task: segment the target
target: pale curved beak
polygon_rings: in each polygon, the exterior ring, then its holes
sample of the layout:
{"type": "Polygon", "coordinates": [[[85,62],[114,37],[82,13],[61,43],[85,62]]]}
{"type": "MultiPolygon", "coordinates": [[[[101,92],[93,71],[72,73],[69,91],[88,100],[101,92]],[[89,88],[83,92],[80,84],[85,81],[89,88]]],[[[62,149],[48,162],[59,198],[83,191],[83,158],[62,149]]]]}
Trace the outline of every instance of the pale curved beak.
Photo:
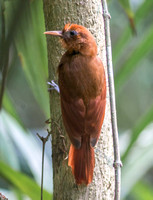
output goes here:
{"type": "Polygon", "coordinates": [[[45,32],[44,33],[44,34],[56,36],[63,37],[62,32],[63,31],[47,31],[45,32]]]}

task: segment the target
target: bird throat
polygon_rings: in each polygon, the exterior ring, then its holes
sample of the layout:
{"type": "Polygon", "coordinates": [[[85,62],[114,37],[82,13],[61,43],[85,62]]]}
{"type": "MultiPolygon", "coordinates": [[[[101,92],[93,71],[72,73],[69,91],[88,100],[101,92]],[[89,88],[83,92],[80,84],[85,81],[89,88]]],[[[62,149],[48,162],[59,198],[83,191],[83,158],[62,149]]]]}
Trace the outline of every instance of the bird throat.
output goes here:
{"type": "Polygon", "coordinates": [[[71,55],[75,55],[79,54],[79,51],[75,50],[73,50],[71,55]]]}

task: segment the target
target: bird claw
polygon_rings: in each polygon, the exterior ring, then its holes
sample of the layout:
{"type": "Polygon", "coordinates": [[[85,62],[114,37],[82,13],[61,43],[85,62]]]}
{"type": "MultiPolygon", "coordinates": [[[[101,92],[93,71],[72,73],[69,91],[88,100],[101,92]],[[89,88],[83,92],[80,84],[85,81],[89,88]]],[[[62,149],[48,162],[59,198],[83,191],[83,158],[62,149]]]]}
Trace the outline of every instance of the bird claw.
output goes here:
{"type": "Polygon", "coordinates": [[[68,159],[68,156],[67,156],[63,159],[66,160],[68,159]]]}
{"type": "Polygon", "coordinates": [[[60,90],[58,85],[52,80],[53,81],[49,82],[46,83],[52,87],[48,88],[48,91],[55,90],[59,93],[60,93],[60,90]]]}

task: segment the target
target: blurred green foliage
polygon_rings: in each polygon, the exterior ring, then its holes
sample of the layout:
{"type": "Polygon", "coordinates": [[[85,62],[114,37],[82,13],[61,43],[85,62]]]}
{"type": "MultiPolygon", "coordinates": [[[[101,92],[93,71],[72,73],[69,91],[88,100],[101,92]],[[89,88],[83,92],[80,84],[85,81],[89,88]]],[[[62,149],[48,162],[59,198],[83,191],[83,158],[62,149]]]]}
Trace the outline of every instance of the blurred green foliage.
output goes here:
{"type": "MultiPolygon", "coordinates": [[[[0,80],[1,86],[4,76],[4,65],[6,70],[5,85],[5,91],[3,97],[3,107],[0,114],[0,190],[5,191],[5,195],[11,199],[27,199],[27,197],[34,199],[39,199],[40,195],[41,147],[40,142],[32,134],[45,129],[45,120],[49,118],[49,102],[46,83],[48,78],[47,65],[47,54],[46,39],[43,33],[45,29],[42,0],[25,1],[27,0],[18,1],[0,0],[0,80]]],[[[120,142],[123,165],[122,174],[122,199],[129,200],[151,200],[153,195],[152,193],[153,181],[152,175],[153,171],[153,162],[152,158],[153,152],[153,134],[152,136],[153,106],[152,102],[153,80],[152,56],[153,48],[153,27],[152,22],[153,14],[152,10],[153,6],[153,1],[141,0],[136,0],[126,1],[124,0],[114,1],[109,0],[109,11],[112,17],[111,22],[113,61],[114,67],[116,94],[119,132],[120,136],[120,142]],[[137,34],[132,34],[135,28],[137,34]]],[[[47,183],[45,187],[45,199],[51,198],[52,185],[51,176],[43,181],[47,183]]],[[[51,161],[46,153],[45,161],[46,165],[45,173],[50,174],[51,161]]]]}
{"type": "MultiPolygon", "coordinates": [[[[7,180],[10,182],[22,192],[27,195],[33,200],[38,200],[40,197],[40,188],[32,179],[25,175],[12,169],[2,162],[0,162],[0,167],[1,175],[7,180]]],[[[45,191],[44,192],[44,198],[45,200],[49,200],[51,199],[51,195],[45,191]]]]}

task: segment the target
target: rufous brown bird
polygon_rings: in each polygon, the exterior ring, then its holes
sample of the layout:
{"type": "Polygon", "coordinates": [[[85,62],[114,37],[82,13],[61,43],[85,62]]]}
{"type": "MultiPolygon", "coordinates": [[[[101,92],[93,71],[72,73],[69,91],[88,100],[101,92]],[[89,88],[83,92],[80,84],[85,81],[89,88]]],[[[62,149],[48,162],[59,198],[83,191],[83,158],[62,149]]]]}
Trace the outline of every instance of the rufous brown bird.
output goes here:
{"type": "Polygon", "coordinates": [[[77,184],[83,184],[83,183],[87,185],[92,182],[95,162],[94,151],[94,147],[96,144],[100,135],[101,129],[103,122],[105,113],[106,99],[106,81],[104,68],[101,59],[97,55],[97,46],[94,38],[90,32],[84,27],[80,25],[74,24],[66,24],[62,31],[48,31],[44,34],[49,34],[54,36],[58,36],[61,38],[62,44],[66,51],[62,57],[58,67],[58,81],[60,90],[60,94],[62,115],[63,120],[66,131],[70,139],[71,143],[69,154],[68,165],[72,168],[72,172],[74,175],[77,184]]]}

